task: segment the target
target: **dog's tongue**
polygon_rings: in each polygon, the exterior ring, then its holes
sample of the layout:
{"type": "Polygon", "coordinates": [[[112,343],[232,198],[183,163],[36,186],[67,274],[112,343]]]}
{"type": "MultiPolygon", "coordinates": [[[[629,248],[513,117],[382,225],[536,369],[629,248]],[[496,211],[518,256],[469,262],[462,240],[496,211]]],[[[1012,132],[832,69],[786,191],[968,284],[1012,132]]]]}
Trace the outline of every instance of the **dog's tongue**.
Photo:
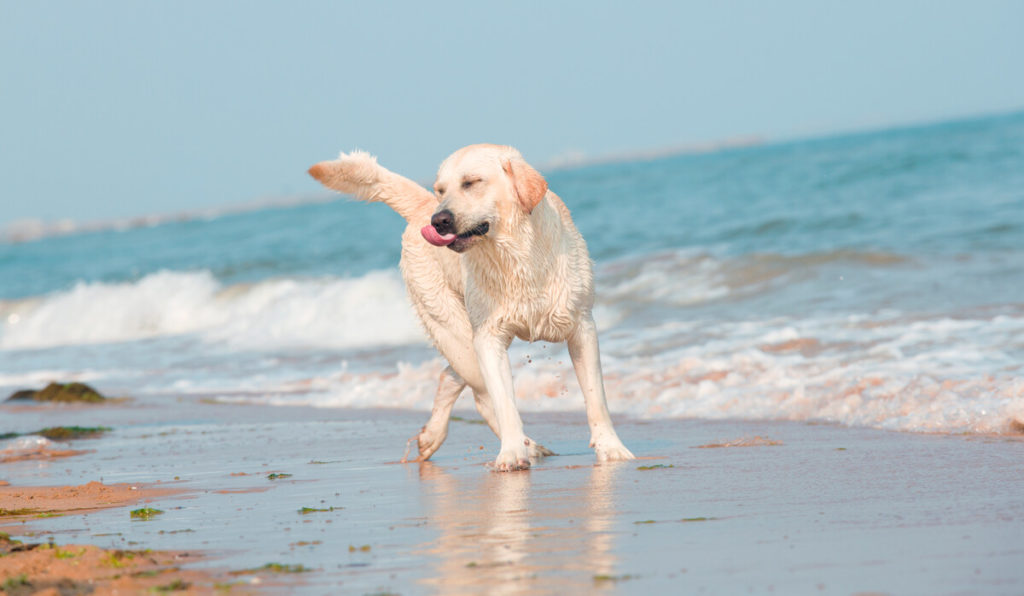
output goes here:
{"type": "Polygon", "coordinates": [[[447,246],[456,240],[456,235],[451,233],[443,236],[439,234],[433,225],[427,225],[421,229],[422,236],[431,244],[437,246],[447,246]]]}

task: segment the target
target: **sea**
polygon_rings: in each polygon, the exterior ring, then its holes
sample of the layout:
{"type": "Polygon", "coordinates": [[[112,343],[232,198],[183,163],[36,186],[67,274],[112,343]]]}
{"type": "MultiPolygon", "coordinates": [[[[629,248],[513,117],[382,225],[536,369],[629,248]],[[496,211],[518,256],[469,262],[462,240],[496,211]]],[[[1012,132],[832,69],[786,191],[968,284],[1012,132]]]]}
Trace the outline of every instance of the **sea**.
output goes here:
{"type": "MultiPolygon", "coordinates": [[[[588,244],[596,268],[596,306],[607,392],[612,413],[635,418],[786,420],[930,433],[1024,433],[1024,112],[899,128],[542,170],[551,188],[563,198],[588,244]]],[[[139,222],[64,226],[57,232],[26,235],[10,229],[0,242],[0,395],[53,382],[85,381],[107,395],[129,397],[141,404],[172,401],[313,406],[323,408],[403,408],[428,412],[443,362],[428,342],[409,305],[397,266],[404,221],[387,207],[324,194],[323,200],[199,215],[142,218],[139,222]]],[[[564,345],[515,342],[510,351],[518,405],[524,412],[583,411],[583,400],[564,345]]],[[[471,410],[471,397],[464,396],[458,406],[471,410]]]]}

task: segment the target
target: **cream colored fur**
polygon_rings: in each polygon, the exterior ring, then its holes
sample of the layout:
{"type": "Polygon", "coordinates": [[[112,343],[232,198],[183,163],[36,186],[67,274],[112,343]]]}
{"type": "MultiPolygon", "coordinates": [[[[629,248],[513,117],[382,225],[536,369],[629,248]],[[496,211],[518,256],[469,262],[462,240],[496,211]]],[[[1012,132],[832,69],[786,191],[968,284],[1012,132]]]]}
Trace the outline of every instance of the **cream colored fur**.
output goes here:
{"type": "Polygon", "coordinates": [[[592,268],[586,246],[561,199],[547,189],[546,181],[511,147],[475,144],[458,151],[441,163],[433,193],[377,164],[375,158],[359,150],[312,166],[310,174],[328,187],[369,201],[383,201],[410,222],[403,235],[401,269],[413,305],[435,345],[450,364],[442,373],[430,420],[416,436],[420,459],[428,459],[445,440],[452,406],[466,385],[472,389],[478,411],[502,442],[495,466],[501,471],[529,468],[532,459],[552,453],[525,436],[515,403],[507,349],[513,338],[567,343],[585,399],[592,444],[600,461],[634,459],[615,433],[606,406],[596,332],[591,312],[593,304],[592,268]],[[486,235],[461,239],[447,248],[430,245],[419,232],[443,208],[453,213],[458,234],[486,222],[490,227],[486,235]]]}

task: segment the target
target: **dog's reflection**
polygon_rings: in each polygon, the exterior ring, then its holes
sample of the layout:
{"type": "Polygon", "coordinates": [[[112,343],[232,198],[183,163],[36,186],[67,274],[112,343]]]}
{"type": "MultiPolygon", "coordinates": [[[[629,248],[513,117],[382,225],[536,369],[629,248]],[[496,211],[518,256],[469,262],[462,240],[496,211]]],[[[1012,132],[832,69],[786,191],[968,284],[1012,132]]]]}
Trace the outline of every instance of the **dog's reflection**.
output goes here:
{"type": "Polygon", "coordinates": [[[617,558],[612,554],[615,537],[614,525],[617,514],[614,496],[615,477],[620,464],[614,463],[558,468],[538,468],[528,472],[506,474],[490,473],[466,475],[445,471],[444,467],[426,461],[420,464],[419,473],[429,504],[431,525],[441,532],[424,553],[438,561],[435,571],[423,582],[446,594],[461,593],[515,594],[526,592],[568,590],[576,592],[592,590],[594,576],[613,575],[617,558]]]}

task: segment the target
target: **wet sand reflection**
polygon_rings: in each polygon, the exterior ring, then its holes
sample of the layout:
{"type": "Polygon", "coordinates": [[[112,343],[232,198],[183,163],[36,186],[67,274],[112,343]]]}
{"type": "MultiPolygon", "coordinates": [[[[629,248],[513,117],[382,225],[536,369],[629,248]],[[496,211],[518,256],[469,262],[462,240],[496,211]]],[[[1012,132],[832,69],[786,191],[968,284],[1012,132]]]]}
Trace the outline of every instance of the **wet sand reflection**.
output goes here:
{"type": "Polygon", "coordinates": [[[614,574],[617,560],[613,552],[616,535],[615,478],[620,465],[614,464],[534,469],[528,472],[462,475],[425,461],[419,471],[430,512],[430,523],[439,530],[439,537],[422,551],[437,560],[435,573],[422,582],[446,594],[476,593],[517,594],[526,592],[593,589],[595,576],[614,574]]]}

